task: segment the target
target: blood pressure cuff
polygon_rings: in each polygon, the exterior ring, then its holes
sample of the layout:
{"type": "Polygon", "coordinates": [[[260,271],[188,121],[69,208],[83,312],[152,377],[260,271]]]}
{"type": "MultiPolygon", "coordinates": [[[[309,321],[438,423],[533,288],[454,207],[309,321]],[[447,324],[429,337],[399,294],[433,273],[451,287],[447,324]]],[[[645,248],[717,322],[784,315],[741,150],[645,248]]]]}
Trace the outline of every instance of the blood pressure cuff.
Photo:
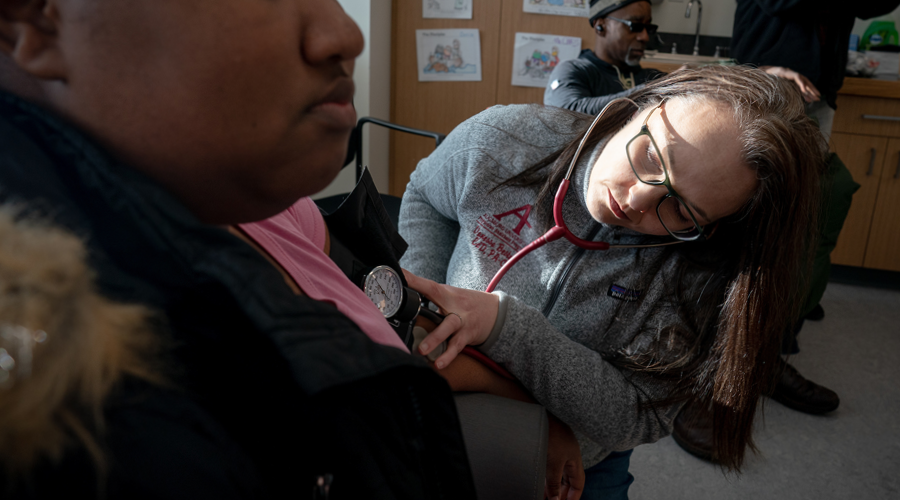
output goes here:
{"type": "Polygon", "coordinates": [[[387,211],[368,171],[364,169],[360,179],[354,189],[331,214],[323,214],[331,237],[329,256],[349,279],[362,288],[362,278],[369,269],[382,265],[389,266],[397,272],[405,289],[405,300],[400,313],[387,320],[409,350],[413,348],[415,319],[419,306],[419,296],[409,288],[398,261],[409,246],[398,232],[387,211]]]}
{"type": "Polygon", "coordinates": [[[331,237],[331,258],[352,281],[365,268],[386,265],[392,268],[399,274],[404,286],[408,286],[399,263],[408,246],[397,230],[384,206],[368,170],[364,169],[357,185],[336,210],[330,214],[323,214],[331,237]]]}

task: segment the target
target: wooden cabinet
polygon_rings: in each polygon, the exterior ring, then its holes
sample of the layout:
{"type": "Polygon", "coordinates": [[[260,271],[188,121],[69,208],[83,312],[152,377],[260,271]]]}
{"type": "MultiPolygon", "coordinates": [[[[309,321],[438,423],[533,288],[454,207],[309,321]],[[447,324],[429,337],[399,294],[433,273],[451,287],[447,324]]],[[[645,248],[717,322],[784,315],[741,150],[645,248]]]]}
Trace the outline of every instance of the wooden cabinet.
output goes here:
{"type": "Polygon", "coordinates": [[[861,187],[854,196],[852,205],[832,257],[832,263],[893,271],[900,271],[900,83],[863,81],[849,78],[838,99],[838,107],[833,126],[832,147],[848,167],[854,179],[861,187]]]}
{"type": "Polygon", "coordinates": [[[886,154],[887,138],[863,136],[834,132],[832,136],[832,147],[849,169],[855,181],[861,185],[860,189],[855,193],[851,207],[832,256],[832,263],[855,266],[863,266],[865,258],[866,245],[870,231],[873,213],[877,198],[878,183],[886,154]]]}
{"type": "Polygon", "coordinates": [[[900,271],[900,139],[892,139],[888,141],[887,155],[880,180],[876,204],[874,210],[864,266],[873,268],[900,271]]]}
{"type": "MultiPolygon", "coordinates": [[[[403,125],[447,134],[462,121],[496,104],[528,103],[542,103],[544,88],[512,86],[512,75],[515,32],[556,34],[581,37],[583,49],[594,46],[595,33],[584,17],[542,15],[522,12],[522,0],[486,0],[473,2],[473,19],[424,19],[422,15],[422,0],[393,0],[392,8],[391,121],[403,125]],[[416,58],[416,29],[440,30],[452,28],[479,29],[481,45],[482,80],[477,82],[419,82],[416,58]]],[[[403,194],[410,175],[417,163],[434,149],[434,141],[392,131],[390,138],[390,193],[399,196],[403,194]]]]}

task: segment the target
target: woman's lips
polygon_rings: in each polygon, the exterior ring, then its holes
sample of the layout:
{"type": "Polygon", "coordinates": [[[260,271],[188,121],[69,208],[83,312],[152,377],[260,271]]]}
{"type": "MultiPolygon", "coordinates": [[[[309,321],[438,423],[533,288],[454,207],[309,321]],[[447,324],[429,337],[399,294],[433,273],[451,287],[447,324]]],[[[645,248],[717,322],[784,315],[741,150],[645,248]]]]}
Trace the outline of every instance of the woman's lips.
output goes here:
{"type": "Polygon", "coordinates": [[[309,114],[318,118],[323,121],[326,127],[348,130],[355,127],[357,116],[352,101],[355,89],[353,81],[348,78],[340,78],[334,84],[328,93],[308,109],[309,114]]]}
{"type": "Polygon", "coordinates": [[[355,109],[349,100],[342,102],[325,102],[315,106],[310,109],[310,114],[322,120],[328,127],[343,129],[350,129],[354,128],[356,124],[357,116],[355,109]]]}
{"type": "Polygon", "coordinates": [[[627,220],[630,221],[630,218],[622,210],[612,195],[611,191],[612,190],[608,191],[609,201],[609,206],[614,215],[619,219],[627,220]]]}

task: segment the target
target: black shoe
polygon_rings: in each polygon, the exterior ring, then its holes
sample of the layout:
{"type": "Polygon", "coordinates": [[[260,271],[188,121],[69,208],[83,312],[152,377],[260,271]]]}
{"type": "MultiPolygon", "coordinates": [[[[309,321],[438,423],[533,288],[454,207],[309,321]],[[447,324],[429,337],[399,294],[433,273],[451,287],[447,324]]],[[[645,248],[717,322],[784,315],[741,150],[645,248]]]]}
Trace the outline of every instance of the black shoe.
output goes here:
{"type": "Polygon", "coordinates": [[[776,384],[770,397],[776,401],[794,410],[814,415],[828,413],[838,408],[840,401],[836,393],[805,378],[794,367],[780,359],[779,362],[780,366],[776,376],[776,384]]]}
{"type": "Polygon", "coordinates": [[[712,415],[702,404],[695,402],[689,402],[682,409],[674,421],[673,438],[678,445],[689,453],[700,459],[713,463],[717,463],[713,456],[713,438],[712,415]]]}
{"type": "Polygon", "coordinates": [[[812,321],[819,321],[823,319],[825,314],[824,310],[820,304],[818,304],[803,318],[812,321]]]}

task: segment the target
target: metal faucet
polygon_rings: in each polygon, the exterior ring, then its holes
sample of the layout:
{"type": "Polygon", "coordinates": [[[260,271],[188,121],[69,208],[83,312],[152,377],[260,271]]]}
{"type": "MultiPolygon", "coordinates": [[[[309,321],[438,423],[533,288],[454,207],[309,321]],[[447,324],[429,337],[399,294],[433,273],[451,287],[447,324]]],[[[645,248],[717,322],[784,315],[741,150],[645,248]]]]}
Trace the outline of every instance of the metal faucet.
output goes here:
{"type": "Polygon", "coordinates": [[[702,4],[700,0],[690,0],[687,5],[685,13],[685,18],[689,18],[691,13],[692,6],[696,2],[698,7],[696,28],[695,42],[693,50],[693,56],[699,56],[699,47],[700,27],[702,12],[702,4]]]}

